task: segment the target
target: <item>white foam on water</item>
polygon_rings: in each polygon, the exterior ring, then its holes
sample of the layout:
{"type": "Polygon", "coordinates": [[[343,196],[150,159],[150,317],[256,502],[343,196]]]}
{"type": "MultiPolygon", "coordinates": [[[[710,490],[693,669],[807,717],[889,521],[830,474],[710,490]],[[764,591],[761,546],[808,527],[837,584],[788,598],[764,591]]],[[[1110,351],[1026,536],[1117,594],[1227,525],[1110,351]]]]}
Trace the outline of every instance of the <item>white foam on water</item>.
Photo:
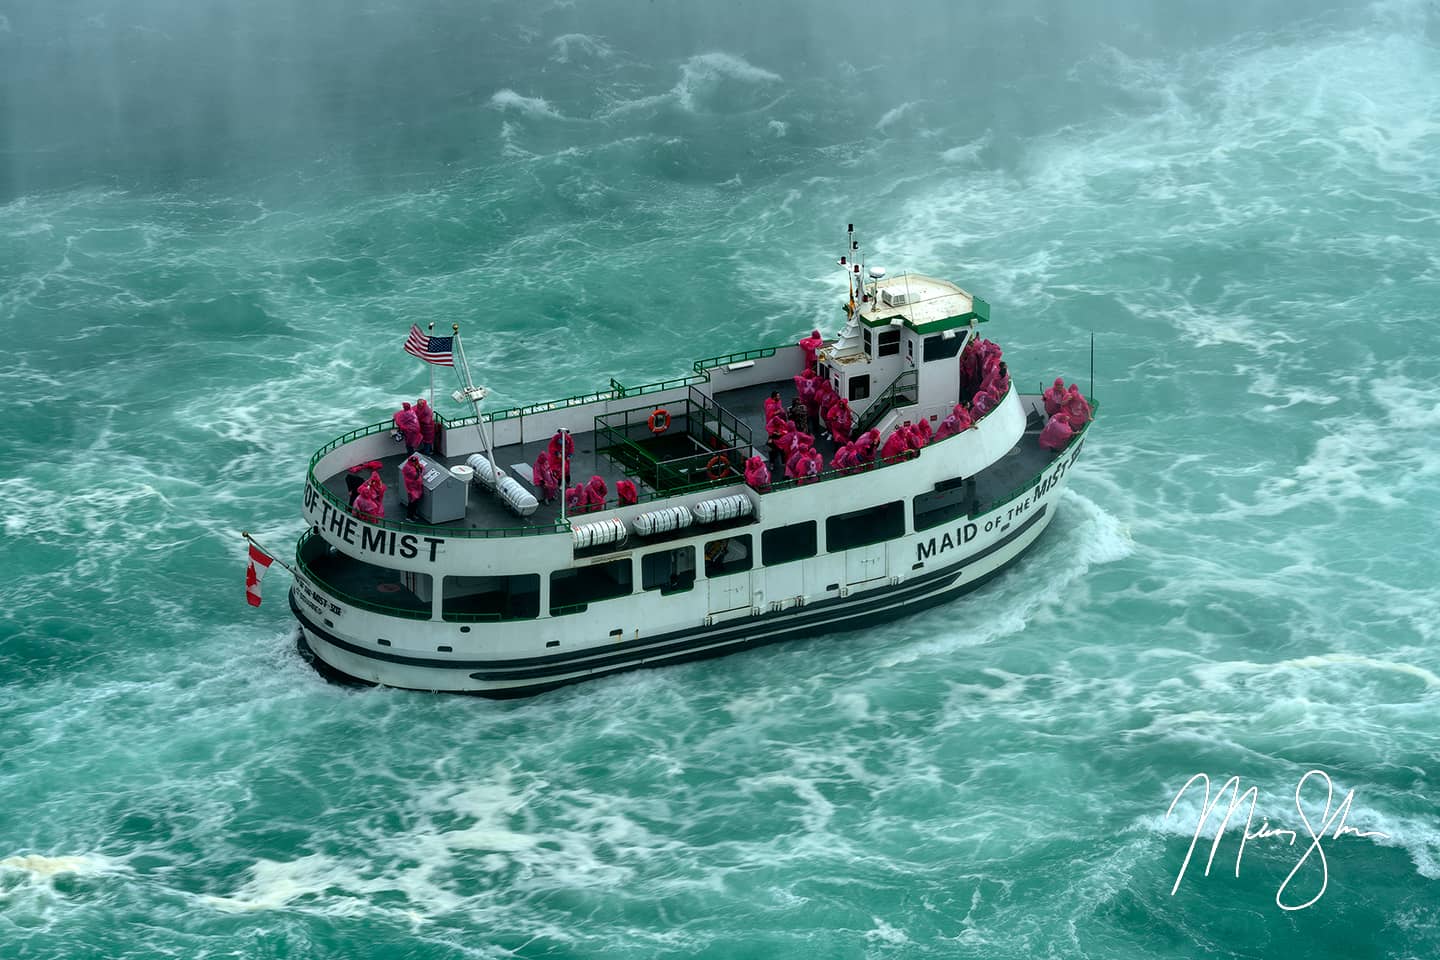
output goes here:
{"type": "MultiPolygon", "coordinates": [[[[716,51],[689,57],[680,66],[679,80],[668,92],[618,102],[600,115],[600,120],[671,103],[686,113],[702,112],[726,82],[735,83],[745,87],[762,87],[782,82],[782,76],[751,63],[739,55],[722,51],[716,51]]],[[[778,103],[777,98],[746,112],[763,112],[778,103]]]]}
{"type": "Polygon", "coordinates": [[[552,60],[566,65],[576,59],[584,58],[609,59],[614,52],[610,45],[600,38],[581,33],[570,33],[553,38],[549,43],[555,50],[552,60]]]}
{"type": "Polygon", "coordinates": [[[125,871],[123,866],[107,857],[97,854],[61,856],[49,856],[37,854],[19,854],[0,859],[0,870],[20,871],[27,874],[35,881],[47,881],[58,875],[71,874],[91,876],[125,871]]]}
{"type": "Polygon", "coordinates": [[[913,114],[924,101],[906,101],[885,112],[875,124],[875,129],[884,132],[889,127],[908,115],[913,114]]]}
{"type": "Polygon", "coordinates": [[[565,119],[545,98],[524,96],[509,88],[494,92],[488,102],[490,106],[501,111],[512,111],[526,116],[557,119],[565,119]]]}
{"type": "Polygon", "coordinates": [[[881,656],[876,665],[887,670],[926,657],[948,654],[960,649],[1019,634],[1026,629],[1031,615],[1039,608],[1060,603],[1095,566],[1119,561],[1132,553],[1135,547],[1124,524],[1091,500],[1067,488],[1056,507],[1061,513],[1077,515],[1063,522],[1057,517],[1036,548],[1028,552],[1012,569],[1013,574],[981,589],[986,605],[982,622],[957,633],[943,632],[929,639],[909,644],[881,656]],[[1062,538],[1055,535],[1064,529],[1062,538]]]}

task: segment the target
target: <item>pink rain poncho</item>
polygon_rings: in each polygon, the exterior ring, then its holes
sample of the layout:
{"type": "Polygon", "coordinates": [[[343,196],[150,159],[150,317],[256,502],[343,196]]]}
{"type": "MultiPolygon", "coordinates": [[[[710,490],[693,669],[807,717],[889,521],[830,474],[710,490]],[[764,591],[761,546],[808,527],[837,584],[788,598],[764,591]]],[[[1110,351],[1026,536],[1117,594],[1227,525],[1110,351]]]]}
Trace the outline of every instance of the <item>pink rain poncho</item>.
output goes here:
{"type": "Polygon", "coordinates": [[[777,396],[766,397],[764,402],[765,418],[767,423],[778,415],[783,415],[785,410],[784,402],[777,396]]]}
{"type": "Polygon", "coordinates": [[[424,398],[419,398],[416,403],[414,411],[416,415],[420,430],[423,444],[432,445],[435,438],[436,425],[433,410],[424,398]]]}
{"type": "Polygon", "coordinates": [[[880,431],[876,428],[872,428],[855,440],[851,445],[856,457],[857,465],[862,469],[868,469],[875,459],[880,441],[880,431]]]}
{"type": "Polygon", "coordinates": [[[823,339],[818,330],[812,330],[811,336],[799,340],[799,345],[804,355],[805,367],[807,371],[813,371],[818,360],[818,351],[823,344],[823,339]]]}
{"type": "Polygon", "coordinates": [[[548,442],[547,451],[553,464],[558,481],[561,486],[568,484],[570,477],[570,461],[574,453],[574,440],[572,435],[558,431],[548,442]],[[561,452],[561,440],[564,436],[564,458],[561,452]]]}
{"type": "Polygon", "coordinates": [[[370,476],[367,480],[367,485],[371,487],[374,492],[374,498],[383,506],[384,496],[388,488],[381,478],[378,469],[371,472],[370,476]]]}
{"type": "Polygon", "coordinates": [[[988,390],[982,390],[976,393],[971,403],[971,408],[975,419],[979,419],[994,409],[1000,399],[988,390]]]}
{"type": "Polygon", "coordinates": [[[542,450],[537,456],[533,466],[533,479],[535,487],[541,491],[542,499],[546,502],[552,502],[559,496],[560,484],[558,465],[552,459],[548,451],[542,450]]]}
{"type": "Polygon", "coordinates": [[[824,459],[817,449],[811,448],[804,452],[796,468],[797,483],[803,484],[815,481],[824,468],[824,459]]]}
{"type": "Polygon", "coordinates": [[[838,396],[826,412],[826,422],[835,441],[841,444],[848,443],[851,438],[851,432],[853,425],[853,415],[848,402],[838,396]]]}
{"type": "Polygon", "coordinates": [[[757,455],[751,457],[746,461],[744,473],[746,483],[755,490],[767,490],[771,480],[769,470],[764,458],[757,455]]]}
{"type": "Polygon", "coordinates": [[[1063,377],[1057,377],[1052,386],[1043,391],[1042,396],[1047,416],[1052,416],[1060,411],[1063,407],[1066,394],[1063,377]]]}
{"type": "Polygon", "coordinates": [[[408,451],[412,452],[421,445],[423,439],[418,418],[408,402],[403,402],[402,409],[392,416],[392,420],[396,428],[402,435],[408,451]]]}
{"type": "Polygon", "coordinates": [[[618,500],[621,505],[632,505],[638,503],[638,491],[635,483],[627,479],[621,479],[615,483],[618,500]]]}
{"type": "Polygon", "coordinates": [[[413,457],[406,460],[401,470],[403,485],[409,502],[413,503],[417,501],[423,496],[424,490],[422,479],[423,469],[417,458],[413,457]]]}
{"type": "Polygon", "coordinates": [[[914,429],[914,435],[920,444],[915,449],[922,448],[932,442],[933,431],[927,418],[922,418],[917,423],[914,429]]]}
{"type": "Polygon", "coordinates": [[[880,451],[880,458],[887,464],[895,463],[907,458],[911,449],[908,429],[902,425],[894,430],[885,440],[880,451]]]}
{"type": "Polygon", "coordinates": [[[1069,442],[1073,434],[1073,430],[1066,414],[1062,411],[1052,416],[1041,432],[1038,441],[1041,447],[1052,450],[1059,450],[1064,448],[1069,442]]]}
{"type": "Polygon", "coordinates": [[[1091,419],[1092,412],[1089,404],[1085,397],[1081,394],[1077,385],[1071,384],[1067,391],[1063,403],[1063,408],[1073,428],[1078,429],[1091,419]]]}
{"type": "Polygon", "coordinates": [[[589,507],[586,486],[577,483],[566,490],[565,495],[566,506],[570,513],[577,513],[588,512],[589,507]]]}
{"type": "Polygon", "coordinates": [[[846,474],[853,472],[859,465],[859,460],[853,445],[848,443],[839,447],[836,452],[831,464],[832,468],[846,474]]]}
{"type": "Polygon", "coordinates": [[[607,483],[599,475],[592,475],[586,485],[586,498],[592,512],[603,508],[608,492],[607,483]]]}
{"type": "Polygon", "coordinates": [[[935,442],[960,433],[974,425],[969,412],[962,404],[956,404],[950,415],[943,420],[932,441],[935,442]]]}
{"type": "Polygon", "coordinates": [[[378,519],[382,516],[382,507],[375,501],[373,489],[368,484],[362,486],[357,493],[351,508],[354,515],[363,520],[372,521],[378,519]]]}

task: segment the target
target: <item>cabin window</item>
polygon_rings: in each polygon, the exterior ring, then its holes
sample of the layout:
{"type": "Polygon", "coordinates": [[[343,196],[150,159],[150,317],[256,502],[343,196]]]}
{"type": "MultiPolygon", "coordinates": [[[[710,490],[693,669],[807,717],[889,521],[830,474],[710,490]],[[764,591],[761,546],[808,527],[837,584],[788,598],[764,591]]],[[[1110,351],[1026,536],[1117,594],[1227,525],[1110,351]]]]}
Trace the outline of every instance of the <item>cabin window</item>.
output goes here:
{"type": "Polygon", "coordinates": [[[849,381],[848,396],[848,400],[853,401],[867,399],[870,394],[870,375],[860,375],[851,377],[849,381]]]}
{"type": "Polygon", "coordinates": [[[704,548],[706,577],[711,578],[750,570],[753,565],[752,537],[747,534],[707,541],[704,548]]]}
{"type": "Polygon", "coordinates": [[[662,595],[689,590],[693,587],[696,577],[695,546],[686,546],[676,549],[653,552],[643,556],[641,561],[643,590],[658,590],[662,595]]]}
{"type": "Polygon", "coordinates": [[[864,349],[867,355],[873,355],[872,340],[872,332],[868,327],[863,330],[863,343],[864,349]]]}
{"type": "Polygon", "coordinates": [[[891,328],[880,331],[878,338],[878,356],[881,357],[899,355],[901,331],[897,328],[891,328]]]}
{"type": "Polygon", "coordinates": [[[947,339],[942,335],[936,335],[928,337],[924,340],[923,353],[923,362],[929,362],[952,358],[958,354],[965,340],[964,336],[957,334],[947,339]]]}
{"type": "Polygon", "coordinates": [[[552,616],[583,611],[589,603],[631,594],[633,586],[632,560],[627,558],[619,560],[551,572],[549,609],[552,616]]]}
{"type": "Polygon", "coordinates": [[[902,536],[905,532],[904,501],[894,501],[889,503],[827,518],[827,550],[832,553],[885,541],[902,536]]]}
{"type": "Polygon", "coordinates": [[[443,578],[442,619],[451,622],[527,619],[539,616],[540,592],[540,578],[538,573],[506,576],[447,576],[443,578]]]}
{"type": "Polygon", "coordinates": [[[953,484],[948,482],[942,490],[938,485],[936,490],[916,496],[913,501],[915,531],[920,531],[942,525],[968,516],[970,501],[969,492],[963,482],[953,484]]]}
{"type": "Polygon", "coordinates": [[[817,552],[817,522],[807,521],[764,531],[762,535],[762,560],[765,565],[770,566],[813,557],[817,552]]]}

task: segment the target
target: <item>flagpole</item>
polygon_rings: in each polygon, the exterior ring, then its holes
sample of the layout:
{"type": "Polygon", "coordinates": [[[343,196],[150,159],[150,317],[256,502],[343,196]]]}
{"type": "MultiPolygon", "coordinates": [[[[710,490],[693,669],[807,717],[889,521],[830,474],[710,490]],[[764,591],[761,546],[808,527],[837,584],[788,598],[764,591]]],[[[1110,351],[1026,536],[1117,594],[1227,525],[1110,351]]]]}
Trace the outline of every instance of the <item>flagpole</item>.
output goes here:
{"type": "Polygon", "coordinates": [[[459,323],[452,323],[452,329],[455,349],[459,354],[467,398],[471,401],[477,421],[477,431],[481,445],[498,479],[499,464],[495,462],[495,457],[492,451],[492,445],[486,434],[476,390],[472,380],[459,331],[459,323]]]}
{"type": "Polygon", "coordinates": [[[288,564],[281,560],[274,552],[270,551],[262,545],[246,531],[241,530],[242,536],[250,543],[272,558],[273,562],[277,563],[295,576],[296,571],[288,564]]]}
{"type": "MultiPolygon", "coordinates": [[[[426,363],[429,370],[430,386],[430,397],[429,402],[432,412],[435,408],[434,387],[434,364],[426,363]]],[[[434,323],[432,320],[428,325],[429,334],[433,337],[433,331],[434,323]]]]}

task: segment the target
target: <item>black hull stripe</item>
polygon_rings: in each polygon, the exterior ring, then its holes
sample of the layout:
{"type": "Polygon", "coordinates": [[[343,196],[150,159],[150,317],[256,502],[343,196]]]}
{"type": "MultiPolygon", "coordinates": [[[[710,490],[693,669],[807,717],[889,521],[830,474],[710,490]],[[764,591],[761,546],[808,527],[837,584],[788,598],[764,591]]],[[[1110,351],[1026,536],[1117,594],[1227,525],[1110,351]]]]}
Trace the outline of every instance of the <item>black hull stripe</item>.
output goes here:
{"type": "Polygon", "coordinates": [[[642,660],[664,657],[667,663],[681,660],[676,654],[691,648],[720,645],[717,652],[724,652],[729,646],[750,642],[763,642],[798,633],[843,628],[838,625],[877,611],[889,617],[889,608],[917,601],[927,607],[932,601],[923,595],[950,586],[961,574],[963,568],[1007,547],[1045,517],[1048,505],[1044,505],[1000,540],[958,562],[894,588],[879,587],[856,598],[835,597],[784,610],[738,617],[733,621],[700,628],[690,628],[640,639],[548,656],[499,660],[448,660],[379,651],[353,644],[316,625],[299,607],[292,591],[289,601],[294,615],[309,631],[340,649],[374,660],[433,669],[476,671],[470,677],[484,681],[505,681],[537,679],[571,672],[637,665],[642,660]]]}

